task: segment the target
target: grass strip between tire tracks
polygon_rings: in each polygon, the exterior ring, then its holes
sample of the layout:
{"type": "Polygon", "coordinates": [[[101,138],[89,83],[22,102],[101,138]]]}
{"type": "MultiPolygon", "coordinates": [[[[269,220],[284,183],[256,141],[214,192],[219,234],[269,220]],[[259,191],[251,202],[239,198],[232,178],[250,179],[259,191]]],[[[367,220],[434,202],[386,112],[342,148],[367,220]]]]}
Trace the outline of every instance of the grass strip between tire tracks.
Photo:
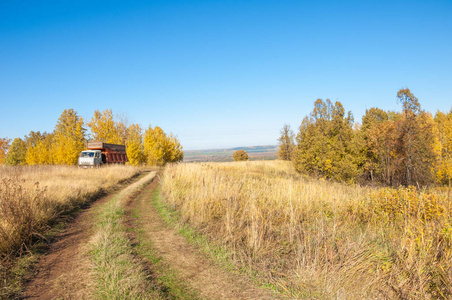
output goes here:
{"type": "Polygon", "coordinates": [[[154,180],[157,172],[152,172],[116,196],[109,202],[100,207],[98,214],[98,228],[90,243],[90,251],[92,262],[92,277],[95,281],[95,291],[93,297],[99,299],[200,299],[199,293],[178,280],[177,273],[168,264],[164,262],[152,246],[152,242],[146,236],[141,228],[139,220],[140,214],[139,210],[126,211],[127,200],[136,201],[140,197],[145,197],[144,188],[154,180]],[[125,225],[127,220],[131,220],[134,224],[130,226],[125,225]],[[131,241],[130,236],[131,231],[137,237],[131,241]]]}
{"type": "Polygon", "coordinates": [[[178,279],[177,272],[169,266],[167,262],[165,262],[154,248],[153,246],[153,242],[147,238],[146,233],[141,228],[139,220],[141,218],[139,209],[134,209],[132,213],[132,217],[135,225],[132,229],[136,235],[138,244],[136,245],[135,250],[140,257],[148,264],[148,271],[153,278],[153,283],[156,287],[166,299],[182,299],[189,300],[202,299],[198,292],[178,279]]]}
{"type": "Polygon", "coordinates": [[[131,243],[126,234],[126,228],[123,221],[126,200],[142,189],[147,184],[156,176],[156,172],[152,172],[121,192],[109,202],[100,208],[98,225],[98,228],[90,243],[90,252],[92,256],[93,267],[92,268],[92,276],[95,280],[96,289],[93,296],[97,299],[159,299],[161,298],[158,292],[152,290],[148,281],[146,271],[138,258],[134,255],[131,243]]]}

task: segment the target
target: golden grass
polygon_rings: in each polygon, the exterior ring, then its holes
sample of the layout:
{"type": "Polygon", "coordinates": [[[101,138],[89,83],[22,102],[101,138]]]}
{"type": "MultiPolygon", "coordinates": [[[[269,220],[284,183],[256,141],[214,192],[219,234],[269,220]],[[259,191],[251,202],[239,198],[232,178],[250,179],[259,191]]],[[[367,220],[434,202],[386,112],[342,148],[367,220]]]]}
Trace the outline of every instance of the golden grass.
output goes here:
{"type": "Polygon", "coordinates": [[[239,266],[251,270],[264,280],[293,295],[324,299],[381,299],[394,298],[415,299],[452,297],[452,231],[449,200],[444,195],[421,192],[411,189],[374,189],[325,181],[304,177],[297,174],[290,163],[280,161],[261,162],[183,164],[168,166],[161,182],[165,201],[181,213],[181,221],[189,224],[208,236],[213,242],[227,247],[232,254],[231,259],[239,266]]]}
{"type": "Polygon", "coordinates": [[[72,210],[97,197],[120,182],[137,174],[139,169],[128,166],[119,166],[115,165],[97,169],[80,169],[76,167],[56,166],[39,166],[17,167],[0,166],[0,256],[8,255],[19,252],[27,248],[34,238],[38,237],[49,227],[49,223],[61,214],[72,210]]]}

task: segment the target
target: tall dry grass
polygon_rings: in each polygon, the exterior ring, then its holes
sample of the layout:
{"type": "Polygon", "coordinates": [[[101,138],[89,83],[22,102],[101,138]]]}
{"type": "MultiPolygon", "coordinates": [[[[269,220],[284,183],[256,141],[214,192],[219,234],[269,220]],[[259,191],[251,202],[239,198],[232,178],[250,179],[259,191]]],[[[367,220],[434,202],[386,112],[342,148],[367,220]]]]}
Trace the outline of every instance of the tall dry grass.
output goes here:
{"type": "Polygon", "coordinates": [[[238,265],[254,272],[263,279],[270,282],[279,289],[300,297],[327,299],[383,299],[394,298],[413,299],[452,298],[452,231],[449,200],[443,195],[431,194],[410,189],[374,189],[313,179],[298,175],[288,162],[261,162],[183,164],[167,166],[161,183],[165,201],[181,213],[181,222],[190,224],[209,237],[212,242],[225,246],[230,251],[232,260],[238,265]]]}
{"type": "Polygon", "coordinates": [[[56,166],[39,166],[17,167],[0,166],[0,256],[8,256],[26,249],[35,237],[39,237],[48,228],[50,223],[63,213],[67,212],[79,207],[97,197],[120,182],[137,174],[139,169],[127,166],[110,166],[98,169],[80,169],[76,167],[56,166]]]}

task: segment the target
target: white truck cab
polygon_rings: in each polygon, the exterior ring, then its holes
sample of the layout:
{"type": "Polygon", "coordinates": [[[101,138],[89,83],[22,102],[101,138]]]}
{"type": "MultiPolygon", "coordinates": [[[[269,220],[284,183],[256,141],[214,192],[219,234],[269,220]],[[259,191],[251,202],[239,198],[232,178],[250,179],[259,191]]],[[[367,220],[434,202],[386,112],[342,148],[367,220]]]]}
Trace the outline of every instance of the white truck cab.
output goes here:
{"type": "Polygon", "coordinates": [[[81,152],[79,157],[78,160],[78,166],[86,168],[91,167],[91,168],[100,166],[103,163],[102,158],[102,154],[100,150],[86,150],[81,152]]]}

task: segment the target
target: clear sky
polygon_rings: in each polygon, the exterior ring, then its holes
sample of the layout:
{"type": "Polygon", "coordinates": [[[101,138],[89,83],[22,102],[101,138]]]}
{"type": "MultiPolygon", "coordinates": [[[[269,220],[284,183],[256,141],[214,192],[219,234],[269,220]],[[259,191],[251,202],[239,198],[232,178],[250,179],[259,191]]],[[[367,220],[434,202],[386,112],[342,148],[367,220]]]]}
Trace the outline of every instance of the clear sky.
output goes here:
{"type": "Polygon", "coordinates": [[[197,149],[276,144],[280,129],[287,122],[296,132],[303,117],[311,112],[316,98],[340,100],[347,111],[351,109],[358,123],[367,108],[376,106],[386,110],[401,110],[395,99],[399,88],[408,87],[417,96],[423,108],[434,113],[438,110],[449,111],[452,106],[452,1],[290,1],[286,0],[202,1],[125,1],[69,0],[41,1],[0,0],[0,137],[22,137],[32,130],[52,132],[63,109],[73,108],[88,122],[95,110],[110,108],[116,113],[125,114],[130,122],[161,127],[166,131],[177,135],[185,149],[197,149]]]}

